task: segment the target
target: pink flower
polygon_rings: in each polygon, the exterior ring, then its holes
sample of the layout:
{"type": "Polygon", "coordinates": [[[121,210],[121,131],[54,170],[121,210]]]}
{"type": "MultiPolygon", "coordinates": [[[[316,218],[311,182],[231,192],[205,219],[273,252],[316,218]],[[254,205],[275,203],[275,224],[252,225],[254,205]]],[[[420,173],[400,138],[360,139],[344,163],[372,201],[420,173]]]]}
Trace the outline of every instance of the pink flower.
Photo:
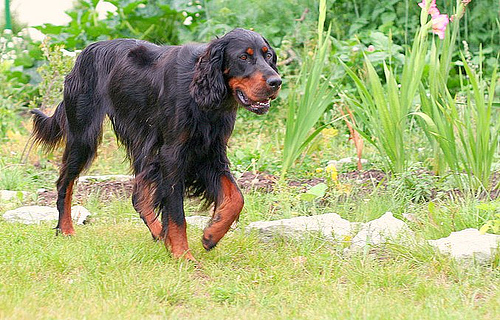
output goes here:
{"type": "Polygon", "coordinates": [[[375,47],[372,45],[370,45],[367,47],[367,51],[370,52],[374,52],[375,51],[375,47]]]}
{"type": "MultiPolygon", "coordinates": [[[[436,5],[436,0],[431,0],[430,8],[428,12],[431,16],[433,33],[437,35],[440,39],[444,39],[445,33],[446,28],[449,22],[448,15],[444,14],[440,14],[440,12],[436,5]]],[[[427,5],[426,0],[422,0],[422,2],[418,4],[421,8],[426,8],[427,5]]],[[[462,0],[465,2],[469,2],[472,0],[462,0]]]]}
{"type": "Polygon", "coordinates": [[[440,39],[444,39],[445,35],[446,26],[448,25],[449,21],[448,15],[444,14],[437,14],[439,15],[432,16],[432,29],[434,34],[437,34],[440,39]]]}
{"type": "MultiPolygon", "coordinates": [[[[432,17],[440,14],[439,10],[436,5],[436,0],[431,0],[431,4],[428,12],[431,16],[432,17]]],[[[422,0],[422,2],[418,4],[422,9],[426,8],[427,5],[426,0],[422,0]]]]}

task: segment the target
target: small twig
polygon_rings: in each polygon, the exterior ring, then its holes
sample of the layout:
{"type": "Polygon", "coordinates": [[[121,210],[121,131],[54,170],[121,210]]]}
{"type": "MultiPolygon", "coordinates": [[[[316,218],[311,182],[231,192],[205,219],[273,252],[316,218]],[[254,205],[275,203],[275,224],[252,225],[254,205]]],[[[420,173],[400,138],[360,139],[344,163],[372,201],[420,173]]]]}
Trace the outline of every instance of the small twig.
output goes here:
{"type": "Polygon", "coordinates": [[[307,8],[306,7],[302,14],[300,18],[294,20],[301,22],[304,21],[306,16],[309,12],[310,10],[307,8]]]}
{"type": "Polygon", "coordinates": [[[289,64],[296,60],[298,60],[298,58],[296,54],[292,49],[290,49],[286,50],[286,51],[288,55],[288,58],[284,60],[277,62],[278,66],[288,65],[289,64]]]}
{"type": "MultiPolygon", "coordinates": [[[[345,117],[344,118],[345,121],[348,128],[350,132],[350,139],[352,139],[355,145],[357,152],[358,161],[357,162],[357,168],[358,170],[362,170],[362,165],[361,161],[363,148],[363,141],[359,134],[354,128],[354,127],[356,123],[351,110],[346,106],[343,107],[345,107],[350,119],[350,121],[345,117]]],[[[342,115],[345,116],[342,106],[340,106],[339,109],[342,115]]]]}

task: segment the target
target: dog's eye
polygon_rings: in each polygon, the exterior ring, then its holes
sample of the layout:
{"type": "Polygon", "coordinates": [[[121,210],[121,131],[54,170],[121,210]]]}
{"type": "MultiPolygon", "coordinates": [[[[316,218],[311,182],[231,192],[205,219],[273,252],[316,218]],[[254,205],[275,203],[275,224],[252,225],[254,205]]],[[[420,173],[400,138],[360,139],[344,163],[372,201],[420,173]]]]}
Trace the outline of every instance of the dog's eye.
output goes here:
{"type": "Polygon", "coordinates": [[[266,54],[266,59],[270,60],[273,56],[272,53],[268,52],[266,54]]]}
{"type": "Polygon", "coordinates": [[[246,54],[242,54],[239,58],[242,60],[247,60],[248,59],[248,55],[246,54]]]}

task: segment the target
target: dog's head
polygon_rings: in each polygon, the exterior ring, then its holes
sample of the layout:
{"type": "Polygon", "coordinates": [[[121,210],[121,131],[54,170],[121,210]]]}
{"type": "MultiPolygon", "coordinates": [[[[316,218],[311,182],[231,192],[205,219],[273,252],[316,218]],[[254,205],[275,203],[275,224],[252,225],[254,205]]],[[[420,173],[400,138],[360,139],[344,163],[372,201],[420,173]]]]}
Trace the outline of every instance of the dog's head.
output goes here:
{"type": "Polygon", "coordinates": [[[277,58],[276,54],[266,39],[256,32],[242,29],[235,29],[224,36],[211,42],[204,53],[199,59],[195,68],[195,73],[190,89],[193,97],[198,105],[205,108],[217,108],[229,93],[236,102],[256,114],[265,114],[269,109],[271,100],[276,98],[281,87],[282,82],[276,66],[277,58]]]}

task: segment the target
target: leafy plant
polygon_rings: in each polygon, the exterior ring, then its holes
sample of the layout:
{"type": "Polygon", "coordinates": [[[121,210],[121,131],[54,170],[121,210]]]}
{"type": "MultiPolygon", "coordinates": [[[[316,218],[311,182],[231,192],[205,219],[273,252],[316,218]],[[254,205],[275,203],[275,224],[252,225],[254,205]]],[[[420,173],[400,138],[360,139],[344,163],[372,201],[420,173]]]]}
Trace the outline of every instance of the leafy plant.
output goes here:
{"type": "Polygon", "coordinates": [[[479,230],[481,234],[484,234],[491,230],[493,234],[499,234],[500,232],[500,213],[497,213],[496,215],[496,219],[493,219],[486,222],[479,230]]]}
{"type": "Polygon", "coordinates": [[[401,173],[406,169],[408,157],[406,149],[407,143],[408,115],[413,105],[413,101],[425,64],[424,60],[427,49],[427,35],[430,25],[424,12],[421,17],[422,24],[414,40],[411,52],[407,54],[402,74],[398,75],[384,62],[385,87],[369,58],[365,55],[367,78],[362,80],[351,68],[341,62],[347,73],[355,83],[360,98],[346,95],[342,95],[343,99],[352,107],[359,122],[364,124],[365,129],[357,126],[358,132],[369,142],[374,145],[384,157],[387,167],[394,172],[401,173]],[[401,83],[396,83],[399,78],[401,83]]]}
{"type": "Polygon", "coordinates": [[[35,71],[40,62],[41,52],[35,43],[32,43],[29,38],[21,33],[14,35],[11,30],[7,29],[0,34],[0,83],[3,83],[0,87],[0,138],[4,138],[7,132],[12,129],[16,129],[20,120],[18,115],[27,106],[29,101],[37,94],[36,86],[38,79],[35,71]]]}
{"type": "Polygon", "coordinates": [[[77,52],[70,52],[66,50],[60,45],[56,45],[50,46],[46,40],[40,46],[43,52],[43,55],[47,62],[37,69],[38,74],[42,77],[42,81],[39,83],[38,87],[40,94],[32,99],[31,104],[33,107],[42,108],[51,108],[56,107],[58,103],[62,100],[64,78],[72,69],[77,52]]]}
{"type": "Polygon", "coordinates": [[[305,193],[301,193],[300,195],[300,199],[305,201],[309,201],[311,202],[317,199],[324,197],[326,193],[328,186],[324,183],[320,183],[316,185],[309,188],[305,193]]]}
{"type": "Polygon", "coordinates": [[[489,89],[486,81],[482,80],[481,71],[477,73],[467,60],[462,56],[462,64],[465,70],[465,75],[460,72],[459,77],[462,91],[453,97],[448,88],[447,83],[455,41],[458,32],[460,17],[464,14],[465,4],[459,3],[452,24],[452,31],[448,32],[439,49],[433,42],[431,52],[430,70],[427,83],[420,86],[421,112],[414,113],[422,120],[422,126],[434,149],[436,172],[443,172],[445,168],[440,163],[441,156],[451,170],[458,175],[463,171],[467,172],[469,179],[469,187],[476,190],[481,186],[488,189],[490,181],[493,160],[497,152],[500,124],[497,120],[499,115],[493,108],[493,104],[497,79],[496,65],[491,76],[489,89]]]}
{"type": "Polygon", "coordinates": [[[321,131],[324,127],[314,130],[311,134],[311,131],[332,101],[335,92],[331,89],[331,85],[325,78],[323,74],[324,66],[328,51],[329,45],[329,39],[323,35],[326,10],[326,0],[320,1],[320,12],[318,24],[317,37],[318,44],[312,58],[307,57],[300,70],[298,82],[294,91],[290,93],[288,100],[286,127],[286,132],[284,142],[282,171],[280,176],[284,177],[289,169],[305,148],[321,131]]]}
{"type": "Polygon", "coordinates": [[[491,231],[492,233],[496,234],[500,234],[500,202],[496,202],[486,203],[481,203],[476,206],[476,209],[490,213],[492,218],[486,221],[486,223],[478,230],[483,234],[491,231]]]}
{"type": "Polygon", "coordinates": [[[317,1],[311,0],[306,0],[298,1],[290,0],[276,1],[272,3],[268,1],[259,0],[255,1],[237,0],[228,1],[226,0],[212,0],[210,1],[204,1],[206,19],[199,24],[195,31],[197,40],[209,40],[215,35],[220,35],[236,27],[249,28],[253,28],[267,38],[273,46],[280,46],[284,40],[291,41],[297,45],[302,45],[310,39],[308,36],[313,29],[313,25],[317,20],[318,14],[316,10],[317,1]]]}
{"type": "Polygon", "coordinates": [[[176,44],[180,42],[181,30],[193,28],[199,16],[198,5],[190,4],[186,1],[160,0],[147,1],[143,0],[111,0],[107,1],[117,8],[115,13],[109,12],[104,19],[99,19],[99,15],[96,9],[100,0],[78,0],[77,4],[74,9],[66,12],[72,19],[68,25],[60,26],[46,24],[37,28],[44,33],[51,36],[52,43],[64,45],[70,49],[80,49],[92,42],[116,38],[137,38],[159,43],[176,44]]]}
{"type": "Polygon", "coordinates": [[[428,173],[416,167],[413,167],[408,170],[396,176],[389,180],[388,185],[390,188],[394,190],[394,194],[408,201],[415,203],[423,203],[431,200],[433,188],[436,188],[436,178],[428,173]]]}

